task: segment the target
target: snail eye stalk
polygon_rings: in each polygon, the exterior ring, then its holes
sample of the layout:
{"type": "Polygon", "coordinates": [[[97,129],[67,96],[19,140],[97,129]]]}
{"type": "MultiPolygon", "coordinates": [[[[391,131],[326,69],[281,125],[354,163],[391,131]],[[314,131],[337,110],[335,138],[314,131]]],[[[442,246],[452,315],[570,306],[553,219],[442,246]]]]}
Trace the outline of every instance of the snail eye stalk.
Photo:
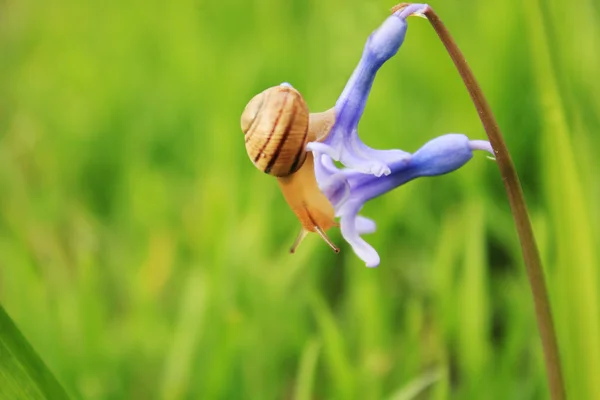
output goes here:
{"type": "Polygon", "coordinates": [[[331,248],[336,254],[340,252],[340,249],[335,245],[321,228],[317,226],[315,226],[315,230],[321,237],[331,248]]]}
{"type": "MultiPolygon", "coordinates": [[[[336,254],[340,252],[340,249],[333,242],[328,236],[324,230],[318,226],[314,226],[314,230],[329,246],[336,254]]],[[[303,227],[294,241],[290,249],[291,254],[295,253],[297,249],[302,242],[308,234],[310,232],[303,227]]]]}
{"type": "Polygon", "coordinates": [[[291,254],[295,253],[298,247],[302,242],[308,234],[309,231],[305,230],[307,229],[302,228],[293,243],[290,249],[291,254]]]}

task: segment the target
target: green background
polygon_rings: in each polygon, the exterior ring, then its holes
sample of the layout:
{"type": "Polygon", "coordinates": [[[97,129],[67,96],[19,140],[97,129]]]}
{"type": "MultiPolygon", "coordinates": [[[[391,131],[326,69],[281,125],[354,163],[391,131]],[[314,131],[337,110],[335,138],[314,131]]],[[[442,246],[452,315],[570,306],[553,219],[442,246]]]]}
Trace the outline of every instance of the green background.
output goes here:
{"type": "MultiPolygon", "coordinates": [[[[0,302],[73,398],[98,399],[445,399],[547,399],[543,358],[519,245],[496,164],[480,154],[453,175],[417,180],[367,204],[362,214],[377,220],[378,232],[365,238],[381,253],[381,267],[367,270],[334,228],[329,235],[343,250],[338,256],[312,234],[293,256],[287,252],[300,226],[280,195],[275,179],[257,171],[247,158],[238,119],[248,99],[264,89],[287,80],[301,91],[313,112],[332,107],[359,59],[366,38],[385,19],[394,3],[356,0],[254,1],[0,0],[0,302]]],[[[597,0],[476,2],[471,0],[431,2],[457,40],[494,109],[521,177],[547,274],[568,391],[572,400],[600,397],[599,209],[600,47],[600,6],[597,0]]],[[[415,150],[432,137],[449,132],[462,132],[477,140],[486,137],[462,82],[427,20],[412,18],[403,48],[379,73],[360,126],[361,138],[372,147],[415,150]]]]}

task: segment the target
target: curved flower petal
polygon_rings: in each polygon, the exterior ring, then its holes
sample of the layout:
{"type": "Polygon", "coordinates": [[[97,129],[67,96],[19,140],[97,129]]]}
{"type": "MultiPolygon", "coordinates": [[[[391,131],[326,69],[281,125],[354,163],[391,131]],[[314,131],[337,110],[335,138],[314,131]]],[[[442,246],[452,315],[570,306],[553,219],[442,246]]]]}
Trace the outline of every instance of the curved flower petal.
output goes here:
{"type": "MultiPolygon", "coordinates": [[[[378,177],[384,175],[389,175],[390,170],[386,163],[378,160],[376,155],[372,153],[368,155],[364,153],[359,145],[360,140],[356,134],[354,139],[348,139],[350,142],[332,146],[325,141],[321,143],[319,142],[311,142],[307,144],[307,150],[325,154],[329,157],[342,162],[344,165],[362,173],[374,175],[378,177]]],[[[368,149],[374,152],[379,150],[368,149]]]]}
{"type": "Polygon", "coordinates": [[[358,215],[357,216],[355,221],[356,229],[356,230],[359,235],[366,234],[374,233],[376,230],[376,223],[371,219],[358,215]]]}
{"type": "MultiPolygon", "coordinates": [[[[383,162],[388,165],[403,160],[410,158],[411,154],[402,150],[397,149],[381,150],[374,149],[367,146],[361,142],[357,142],[356,145],[360,153],[369,158],[375,159],[383,162]]],[[[377,176],[381,175],[373,174],[377,176]]]]}
{"type": "Polygon", "coordinates": [[[427,9],[429,8],[429,4],[423,4],[413,3],[401,8],[394,13],[405,18],[409,16],[413,15],[426,18],[424,14],[427,9]]]}
{"type": "Polygon", "coordinates": [[[321,191],[328,199],[335,210],[338,210],[350,196],[351,192],[351,188],[347,180],[342,173],[331,175],[331,176],[318,184],[321,191]]]}
{"type": "Polygon", "coordinates": [[[473,140],[469,141],[469,147],[473,150],[480,150],[489,152],[495,159],[495,153],[489,141],[481,140],[473,140]]]}
{"type": "Polygon", "coordinates": [[[377,267],[380,262],[380,258],[376,250],[363,239],[361,238],[360,233],[357,227],[357,224],[362,224],[364,221],[357,222],[357,214],[363,204],[352,204],[345,207],[345,213],[341,216],[340,223],[341,232],[344,238],[351,246],[356,255],[364,261],[365,261],[367,267],[377,267]]]}
{"type": "Polygon", "coordinates": [[[315,163],[314,166],[316,178],[318,182],[327,180],[330,177],[340,172],[340,170],[329,156],[316,151],[313,151],[315,163]]]}

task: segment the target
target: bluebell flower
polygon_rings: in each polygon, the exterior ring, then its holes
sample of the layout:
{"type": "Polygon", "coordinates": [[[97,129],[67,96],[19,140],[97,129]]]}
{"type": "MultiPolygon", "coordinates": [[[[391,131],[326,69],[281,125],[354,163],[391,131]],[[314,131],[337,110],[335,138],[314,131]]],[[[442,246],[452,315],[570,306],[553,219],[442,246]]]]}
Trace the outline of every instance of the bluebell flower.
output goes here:
{"type": "Polygon", "coordinates": [[[418,177],[442,175],[454,171],[468,162],[473,157],[473,150],[484,150],[494,155],[490,142],[481,140],[471,140],[463,134],[446,134],[428,142],[413,154],[400,150],[378,150],[367,147],[358,137],[357,126],[362,115],[376,74],[380,67],[398,51],[405,38],[408,16],[422,13],[429,6],[420,4],[413,4],[389,16],[380,27],[372,33],[367,41],[360,61],[335,105],[335,122],[328,135],[322,140],[309,143],[307,149],[313,152],[315,175],[319,189],[323,192],[334,208],[336,217],[340,217],[340,226],[343,237],[351,246],[356,254],[371,268],[380,264],[380,258],[376,251],[360,235],[374,232],[376,228],[375,222],[358,214],[366,202],[406,183],[418,177]],[[334,160],[341,162],[346,168],[340,169],[335,166],[334,160]]]}
{"type": "Polygon", "coordinates": [[[379,28],[370,35],[366,43],[359,63],[350,78],[335,105],[335,123],[330,133],[324,141],[309,143],[307,147],[308,151],[316,151],[327,154],[335,160],[340,161],[346,166],[361,172],[372,174],[376,176],[386,175],[390,173],[389,163],[401,154],[396,151],[371,149],[359,140],[357,128],[377,72],[383,64],[397,53],[405,38],[407,26],[406,18],[411,15],[418,15],[429,6],[421,4],[411,4],[388,17],[379,28]]]}
{"type": "Polygon", "coordinates": [[[463,134],[446,134],[428,142],[413,154],[407,153],[400,150],[391,150],[397,154],[396,159],[387,158],[390,173],[386,176],[378,177],[348,168],[338,169],[329,155],[313,151],[315,159],[315,174],[319,188],[329,200],[334,208],[336,217],[340,218],[341,233],[357,255],[365,262],[367,267],[377,267],[381,259],[375,250],[360,235],[374,232],[376,228],[374,221],[358,215],[365,203],[369,200],[386,193],[418,177],[442,175],[454,171],[468,162],[473,157],[473,150],[484,150],[494,155],[490,142],[481,140],[471,140],[463,134]]]}

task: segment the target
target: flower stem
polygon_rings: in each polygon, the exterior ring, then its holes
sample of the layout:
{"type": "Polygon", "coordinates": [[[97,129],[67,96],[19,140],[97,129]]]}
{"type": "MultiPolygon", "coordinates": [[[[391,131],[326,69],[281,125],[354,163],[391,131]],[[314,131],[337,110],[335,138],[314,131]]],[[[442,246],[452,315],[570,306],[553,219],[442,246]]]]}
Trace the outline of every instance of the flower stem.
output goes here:
{"type": "MultiPolygon", "coordinates": [[[[430,6],[425,6],[423,13],[427,18],[443,43],[464,82],[474,104],[495,153],[497,162],[505,187],[515,223],[520,242],[535,306],[535,311],[543,348],[550,393],[553,400],[561,400],[565,398],[565,391],[558,348],[549,299],[542,264],[535,240],[522,189],[517,173],[501,133],[499,126],[485,97],[462,53],[442,21],[430,6]]],[[[409,4],[402,4],[393,8],[392,13],[405,8],[409,4]]]]}

